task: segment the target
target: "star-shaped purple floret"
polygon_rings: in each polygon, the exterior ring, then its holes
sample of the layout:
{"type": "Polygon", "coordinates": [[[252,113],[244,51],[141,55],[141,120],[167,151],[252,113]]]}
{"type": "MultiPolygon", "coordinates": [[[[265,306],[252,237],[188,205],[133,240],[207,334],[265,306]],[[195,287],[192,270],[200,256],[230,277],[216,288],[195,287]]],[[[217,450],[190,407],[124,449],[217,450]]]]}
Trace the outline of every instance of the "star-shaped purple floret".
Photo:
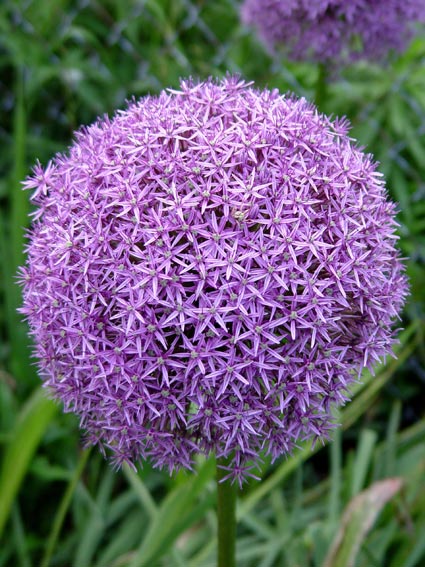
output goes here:
{"type": "Polygon", "coordinates": [[[254,27],[265,44],[273,51],[282,49],[293,60],[309,60],[326,63],[331,62],[338,65],[359,59],[378,60],[385,60],[391,51],[402,52],[415,34],[416,26],[425,22],[425,0],[245,0],[241,8],[241,17],[244,22],[254,27]]]}
{"type": "Polygon", "coordinates": [[[375,163],[347,137],[347,122],[330,120],[303,99],[282,96],[276,91],[258,90],[232,76],[217,82],[182,81],[180,91],[169,91],[137,101],[111,119],[104,118],[79,132],[67,155],[57,155],[44,171],[39,164],[26,182],[36,207],[29,237],[27,264],[21,271],[24,293],[24,313],[29,322],[43,382],[67,410],[78,414],[91,442],[110,449],[116,464],[150,458],[156,467],[190,468],[197,453],[231,457],[230,473],[241,482],[262,453],[275,458],[290,451],[298,439],[323,438],[333,426],[332,407],[346,402],[348,385],[389,352],[394,341],[391,327],[403,304],[407,286],[396,245],[394,211],[375,163]]]}

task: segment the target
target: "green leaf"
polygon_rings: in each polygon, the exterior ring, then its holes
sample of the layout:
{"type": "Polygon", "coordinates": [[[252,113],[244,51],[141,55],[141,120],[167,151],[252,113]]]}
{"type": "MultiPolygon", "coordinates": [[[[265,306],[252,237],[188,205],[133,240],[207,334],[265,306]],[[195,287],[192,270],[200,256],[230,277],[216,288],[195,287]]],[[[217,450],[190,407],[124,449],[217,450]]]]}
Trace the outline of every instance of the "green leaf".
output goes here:
{"type": "Polygon", "coordinates": [[[340,514],[341,506],[342,476],[342,462],[343,458],[342,453],[342,434],[340,428],[334,432],[332,441],[330,445],[330,457],[331,479],[329,495],[329,503],[328,512],[329,522],[332,526],[336,526],[340,514]]]}
{"type": "Polygon", "coordinates": [[[353,466],[352,477],[351,496],[355,496],[364,486],[367,473],[371,465],[373,457],[373,453],[378,437],[376,432],[370,429],[366,429],[361,432],[361,434],[353,466]]]}
{"type": "Polygon", "coordinates": [[[129,482],[142,505],[144,509],[150,518],[154,518],[157,513],[157,508],[153,499],[148,489],[137,473],[128,465],[124,463],[123,470],[124,475],[129,482]]]}
{"type": "Polygon", "coordinates": [[[107,520],[106,515],[111,503],[114,484],[116,476],[113,470],[109,468],[101,478],[101,479],[94,503],[87,515],[87,520],[84,525],[78,545],[75,551],[75,555],[72,563],[74,567],[91,567],[93,564],[93,558],[100,543],[105,534],[107,526],[107,520]]]}
{"type": "MultiPolygon", "coordinates": [[[[26,104],[24,77],[24,68],[16,70],[16,82],[15,93],[16,101],[13,119],[13,163],[9,178],[9,195],[10,217],[1,237],[2,267],[5,282],[4,286],[7,328],[11,348],[10,369],[12,376],[23,383],[29,384],[34,377],[34,370],[28,360],[28,346],[27,327],[22,322],[21,317],[16,311],[22,301],[20,291],[14,280],[17,268],[24,262],[24,236],[25,228],[28,224],[29,203],[27,194],[22,189],[21,182],[25,176],[26,172],[25,160],[26,156],[26,135],[27,127],[26,104]]],[[[3,216],[2,221],[7,219],[3,216]]]]}
{"type": "Polygon", "coordinates": [[[388,501],[390,501],[401,488],[403,483],[402,479],[398,478],[392,478],[376,482],[368,489],[362,492],[351,500],[344,513],[341,522],[341,526],[337,534],[322,567],[354,567],[357,556],[362,544],[368,533],[373,526],[380,512],[388,501]]]}
{"type": "Polygon", "coordinates": [[[212,496],[197,503],[197,499],[214,476],[215,471],[214,460],[210,459],[204,463],[197,473],[189,476],[186,483],[178,486],[169,493],[159,508],[144,538],[129,567],[142,567],[153,564],[155,560],[170,549],[177,537],[186,529],[201,518],[212,505],[213,500],[212,496]]]}
{"type": "Polygon", "coordinates": [[[388,112],[387,116],[388,116],[390,125],[398,137],[403,138],[406,133],[406,126],[409,122],[409,118],[406,107],[403,102],[398,93],[396,93],[389,97],[387,108],[388,112]]]}
{"type": "Polygon", "coordinates": [[[50,564],[50,560],[57,542],[67,512],[69,507],[78,482],[85,467],[90,454],[91,449],[86,449],[81,455],[73,474],[70,478],[67,488],[64,493],[55,517],[52,523],[52,528],[46,545],[41,567],[48,567],[50,564]]]}
{"type": "Polygon", "coordinates": [[[40,386],[34,393],[22,409],[17,421],[13,435],[6,449],[0,473],[0,537],[10,513],[11,506],[27,471],[32,457],[47,427],[58,410],[58,406],[53,402],[45,397],[45,393],[40,386]]]}
{"type": "Polygon", "coordinates": [[[415,531],[417,535],[414,539],[412,537],[407,540],[403,546],[400,546],[392,560],[390,566],[393,567],[398,567],[401,565],[404,567],[416,567],[424,565],[425,547],[425,539],[422,534],[425,533],[425,518],[423,515],[415,524],[415,531]]]}

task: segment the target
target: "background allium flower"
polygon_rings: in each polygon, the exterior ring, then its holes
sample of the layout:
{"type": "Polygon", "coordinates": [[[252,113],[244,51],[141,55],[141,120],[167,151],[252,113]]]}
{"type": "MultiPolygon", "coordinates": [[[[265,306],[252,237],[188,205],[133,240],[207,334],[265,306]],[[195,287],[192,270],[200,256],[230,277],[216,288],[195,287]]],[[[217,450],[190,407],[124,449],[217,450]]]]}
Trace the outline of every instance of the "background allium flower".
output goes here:
{"type": "Polygon", "coordinates": [[[146,97],[110,119],[104,118],[80,132],[68,155],[56,156],[44,171],[39,165],[25,187],[34,189],[33,200],[38,206],[29,238],[27,267],[23,268],[24,312],[30,323],[41,373],[46,385],[66,408],[78,414],[91,442],[112,449],[116,463],[150,457],[155,466],[190,467],[194,454],[214,451],[220,456],[233,456],[229,474],[241,480],[261,450],[275,458],[289,450],[297,440],[325,436],[332,426],[331,405],[345,403],[347,387],[360,373],[391,350],[393,322],[403,303],[407,285],[396,248],[394,205],[386,200],[385,185],[372,160],[350,141],[345,120],[332,122],[306,101],[281,96],[277,91],[259,91],[231,76],[220,82],[181,82],[181,91],[162,92],[159,97],[146,97]]]}
{"type": "Polygon", "coordinates": [[[365,58],[371,60],[385,59],[391,50],[402,52],[414,34],[415,24],[425,21],[425,0],[259,0],[246,0],[241,9],[244,22],[255,27],[264,43],[271,49],[280,47],[292,58],[296,60],[308,59],[318,62],[340,62],[365,58]]]}

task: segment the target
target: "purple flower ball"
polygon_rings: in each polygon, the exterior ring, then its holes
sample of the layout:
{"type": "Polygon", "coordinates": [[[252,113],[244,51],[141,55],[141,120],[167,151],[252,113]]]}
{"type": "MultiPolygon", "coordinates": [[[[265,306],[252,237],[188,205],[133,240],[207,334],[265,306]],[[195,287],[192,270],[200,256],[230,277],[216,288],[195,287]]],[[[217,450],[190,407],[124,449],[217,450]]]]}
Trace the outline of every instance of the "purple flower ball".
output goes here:
{"type": "Polygon", "coordinates": [[[377,60],[385,60],[391,51],[402,52],[414,35],[416,23],[425,23],[425,0],[259,0],[245,0],[241,9],[242,21],[256,28],[261,39],[272,51],[279,48],[291,58],[295,60],[311,60],[317,62],[342,64],[360,59],[377,60]]]}
{"type": "Polygon", "coordinates": [[[277,90],[259,90],[233,76],[219,81],[182,81],[179,91],[169,90],[133,103],[110,119],[105,117],[79,132],[67,155],[57,155],[45,170],[38,164],[24,186],[34,190],[32,200],[37,206],[29,236],[27,265],[21,269],[24,297],[23,312],[28,319],[44,384],[65,407],[79,416],[89,442],[111,450],[115,464],[149,458],[155,467],[190,468],[197,453],[230,457],[229,476],[241,482],[263,454],[275,458],[290,451],[298,440],[324,438],[333,425],[332,408],[346,402],[348,386],[389,352],[394,341],[391,326],[401,310],[408,287],[396,245],[394,206],[387,198],[384,182],[370,155],[363,153],[347,135],[347,121],[332,121],[305,100],[281,95],[277,90]]]}

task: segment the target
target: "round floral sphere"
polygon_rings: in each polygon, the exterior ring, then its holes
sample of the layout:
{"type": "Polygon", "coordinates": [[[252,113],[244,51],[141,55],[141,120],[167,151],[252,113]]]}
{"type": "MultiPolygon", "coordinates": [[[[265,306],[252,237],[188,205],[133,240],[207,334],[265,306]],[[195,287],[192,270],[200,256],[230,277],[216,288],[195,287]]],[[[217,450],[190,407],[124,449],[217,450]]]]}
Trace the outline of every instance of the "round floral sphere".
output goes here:
{"type": "Polygon", "coordinates": [[[347,389],[360,373],[390,352],[394,339],[391,327],[402,306],[408,288],[396,247],[394,205],[388,201],[384,183],[370,155],[363,153],[348,136],[346,120],[332,121],[305,100],[257,89],[233,76],[219,81],[182,81],[180,91],[171,90],[130,103],[127,109],[79,131],[67,154],[57,155],[47,167],[36,166],[25,187],[33,189],[34,221],[29,236],[27,265],[21,269],[25,313],[33,335],[40,373],[48,390],[79,418],[90,442],[109,449],[116,464],[150,458],[155,467],[190,468],[197,453],[229,458],[229,476],[242,482],[261,454],[277,457],[290,451],[298,440],[325,437],[333,426],[332,409],[347,400],[347,389]]]}
{"type": "Polygon", "coordinates": [[[415,34],[415,24],[425,23],[425,0],[245,0],[241,10],[242,20],[257,29],[259,35],[263,42],[273,51],[279,48],[291,58],[295,60],[309,60],[325,63],[331,62],[339,64],[360,59],[383,60],[387,58],[391,51],[402,52],[415,34]]]}

